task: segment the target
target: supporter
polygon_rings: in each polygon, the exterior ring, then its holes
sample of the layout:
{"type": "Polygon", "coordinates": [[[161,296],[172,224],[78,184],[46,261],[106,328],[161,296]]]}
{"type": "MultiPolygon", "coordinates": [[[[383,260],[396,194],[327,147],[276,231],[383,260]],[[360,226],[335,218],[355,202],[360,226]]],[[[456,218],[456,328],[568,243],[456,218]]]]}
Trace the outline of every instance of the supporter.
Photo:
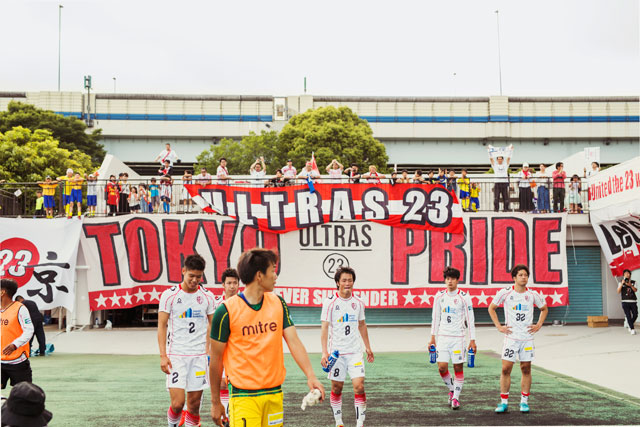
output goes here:
{"type": "Polygon", "coordinates": [[[377,172],[377,167],[374,165],[370,165],[369,168],[369,172],[365,174],[362,175],[362,178],[367,180],[368,183],[376,184],[380,184],[381,182],[381,178],[385,178],[385,175],[381,174],[377,172]]]}
{"type": "Polygon", "coordinates": [[[460,189],[460,200],[462,207],[464,211],[469,211],[470,195],[470,180],[467,176],[467,169],[462,169],[461,176],[457,181],[460,189]]]}
{"type": "Polygon", "coordinates": [[[138,187],[138,193],[140,200],[140,209],[141,213],[149,213],[150,209],[150,199],[148,194],[147,187],[145,184],[140,184],[138,187]]]}
{"type": "Polygon", "coordinates": [[[229,178],[230,180],[229,173],[227,167],[227,162],[226,158],[220,158],[219,167],[218,165],[216,174],[218,181],[219,179],[218,184],[223,184],[228,183],[229,178]]]}
{"type": "Polygon", "coordinates": [[[584,176],[585,178],[589,178],[594,175],[600,172],[600,167],[599,163],[594,161],[594,162],[591,163],[591,170],[587,171],[586,167],[585,169],[584,167],[584,176]]]}
{"type": "Polygon", "coordinates": [[[437,178],[436,180],[435,174],[433,170],[430,170],[428,174],[428,176],[424,181],[423,183],[432,184],[436,184],[437,182],[437,178]]]}
{"type": "Polygon", "coordinates": [[[282,170],[278,169],[276,173],[275,177],[267,181],[267,186],[270,187],[284,187],[287,183],[288,179],[283,176],[282,170]]]}
{"type": "Polygon", "coordinates": [[[307,178],[311,178],[313,180],[320,178],[320,175],[318,171],[313,169],[313,165],[311,161],[307,162],[304,169],[298,174],[298,178],[306,180],[307,178]]]}
{"type": "Polygon", "coordinates": [[[163,207],[164,213],[169,214],[171,209],[172,189],[172,180],[168,177],[163,177],[161,184],[160,193],[160,197],[163,207]]]}
{"type": "Polygon", "coordinates": [[[447,184],[447,179],[446,175],[447,173],[447,169],[443,170],[439,168],[438,176],[437,179],[437,183],[441,185],[442,187],[446,188],[447,184]]]}
{"type": "Polygon", "coordinates": [[[509,195],[509,180],[508,171],[510,163],[510,157],[507,158],[505,163],[503,156],[497,156],[496,161],[490,156],[490,162],[494,170],[494,210],[498,213],[500,205],[500,200],[502,197],[503,207],[505,212],[509,211],[510,204],[509,195]]]}
{"type": "Polygon", "coordinates": [[[77,207],[77,217],[81,219],[82,203],[82,184],[85,178],[77,171],[71,181],[71,202],[67,216],[68,218],[72,218],[73,214],[73,208],[75,203],[77,207]]]}
{"type": "Polygon", "coordinates": [[[581,203],[581,194],[580,196],[581,186],[580,177],[576,174],[574,174],[571,179],[569,186],[569,195],[568,200],[570,211],[570,213],[580,213],[579,206],[581,203]]]}
{"type": "Polygon", "coordinates": [[[393,171],[391,174],[389,181],[389,182],[392,186],[399,182],[400,179],[396,171],[393,171]]]}
{"type": "Polygon", "coordinates": [[[625,315],[627,327],[632,336],[636,334],[635,327],[634,328],[635,323],[638,318],[638,313],[637,298],[636,294],[637,290],[636,281],[631,279],[631,272],[628,268],[623,271],[623,280],[618,284],[617,293],[621,294],[622,303],[622,307],[625,315]]]}
{"type": "Polygon", "coordinates": [[[287,160],[287,165],[282,168],[281,170],[284,177],[288,179],[293,179],[297,176],[297,171],[295,167],[293,166],[291,158],[287,160]]]}
{"type": "Polygon", "coordinates": [[[128,173],[121,173],[121,178],[119,183],[120,189],[119,209],[119,213],[129,213],[130,211],[128,201],[129,195],[131,192],[131,186],[128,182],[128,173]]]}
{"type": "Polygon", "coordinates": [[[524,163],[522,170],[518,173],[519,183],[519,212],[530,212],[534,210],[533,202],[533,198],[531,186],[532,180],[532,174],[529,168],[528,163],[524,163]]]}
{"type": "Polygon", "coordinates": [[[8,399],[3,403],[1,411],[2,427],[47,427],[53,416],[51,412],[45,409],[45,403],[46,397],[44,391],[38,386],[30,382],[24,381],[17,384],[11,389],[8,399]]]}
{"type": "Polygon", "coordinates": [[[470,210],[474,212],[477,212],[480,207],[479,194],[481,190],[478,184],[474,182],[471,183],[470,192],[470,196],[469,200],[470,204],[470,210]]]}
{"type": "Polygon", "coordinates": [[[207,172],[206,168],[202,167],[200,170],[200,174],[193,177],[196,183],[204,187],[205,186],[211,184],[212,176],[207,172]]]}
{"type": "Polygon", "coordinates": [[[39,217],[44,217],[45,213],[44,208],[44,199],[42,190],[37,190],[36,193],[35,209],[34,214],[34,218],[39,217]]]}
{"type": "Polygon", "coordinates": [[[428,183],[423,176],[423,172],[420,170],[416,170],[412,179],[413,183],[420,184],[428,183]]]}
{"type": "Polygon", "coordinates": [[[264,161],[264,157],[261,157],[254,162],[251,166],[249,171],[252,179],[252,186],[264,187],[264,179],[266,175],[266,169],[264,161]]]}
{"type": "Polygon", "coordinates": [[[137,190],[138,189],[134,186],[130,188],[130,193],[128,197],[128,201],[129,207],[130,212],[136,213],[140,211],[140,199],[137,190]]]}
{"type": "Polygon", "coordinates": [[[358,183],[360,182],[361,174],[360,176],[358,165],[354,163],[352,163],[350,167],[346,169],[345,168],[345,173],[347,173],[349,177],[349,182],[352,183],[358,183]]]}
{"type": "Polygon", "coordinates": [[[408,175],[408,171],[405,169],[401,171],[401,175],[397,180],[398,183],[410,183],[412,182],[412,178],[408,175]]]}
{"type": "Polygon", "coordinates": [[[563,163],[559,161],[556,165],[556,170],[552,172],[553,186],[553,212],[564,212],[565,191],[565,187],[566,173],[563,169],[563,163]]]}
{"type": "Polygon", "coordinates": [[[97,171],[92,174],[89,174],[87,178],[87,215],[91,217],[95,217],[97,205],[97,196],[98,192],[97,181],[98,173],[97,171]]]}
{"type": "Polygon", "coordinates": [[[329,176],[336,182],[340,182],[340,179],[342,175],[344,167],[341,163],[339,163],[337,159],[333,159],[331,163],[326,167],[326,170],[329,176]]]}
{"type": "Polygon", "coordinates": [[[105,192],[107,200],[107,205],[109,210],[108,215],[116,216],[117,210],[119,203],[119,197],[120,193],[119,188],[115,175],[111,175],[107,184],[105,188],[105,192]]]}
{"type": "Polygon", "coordinates": [[[170,166],[171,164],[172,166],[174,162],[178,160],[178,156],[176,152],[172,150],[170,144],[166,142],[165,149],[161,151],[154,161],[160,161],[161,166],[164,167],[165,161],[169,161],[170,166]]]}
{"type": "Polygon", "coordinates": [[[451,169],[448,173],[448,177],[446,181],[446,186],[447,190],[453,192],[454,194],[457,193],[457,187],[455,171],[451,169]]]}
{"type": "Polygon", "coordinates": [[[158,170],[158,174],[161,176],[166,177],[170,177],[173,173],[173,167],[168,160],[165,160],[162,168],[158,170]]]}
{"type": "Polygon", "coordinates": [[[191,170],[185,170],[185,171],[182,177],[182,187],[180,204],[182,205],[182,212],[191,212],[193,204],[193,201],[186,187],[185,186],[193,183],[193,176],[191,170]]]}
{"type": "Polygon", "coordinates": [[[151,204],[151,210],[150,208],[151,213],[159,212],[160,206],[160,186],[156,182],[156,178],[151,178],[149,188],[149,192],[151,204]]]}
{"type": "Polygon", "coordinates": [[[47,218],[53,218],[53,210],[55,206],[55,199],[54,201],[55,192],[58,182],[52,180],[51,176],[47,176],[45,180],[37,183],[43,190],[44,206],[47,218]]]}
{"type": "Polygon", "coordinates": [[[549,185],[549,175],[544,164],[540,164],[539,171],[535,174],[537,187],[537,198],[538,204],[537,208],[538,212],[545,213],[550,212],[549,185]]]}
{"type": "Polygon", "coordinates": [[[57,181],[64,181],[62,189],[63,200],[63,204],[65,211],[65,215],[70,218],[72,214],[73,206],[72,191],[73,171],[70,167],[66,172],[66,176],[61,176],[56,178],[57,181]]]}

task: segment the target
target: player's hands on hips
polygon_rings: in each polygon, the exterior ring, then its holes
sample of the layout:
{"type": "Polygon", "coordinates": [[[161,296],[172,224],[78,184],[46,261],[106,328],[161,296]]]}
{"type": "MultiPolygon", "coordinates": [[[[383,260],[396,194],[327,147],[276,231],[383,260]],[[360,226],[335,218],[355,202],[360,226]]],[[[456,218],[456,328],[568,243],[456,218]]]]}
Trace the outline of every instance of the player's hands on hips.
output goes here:
{"type": "Polygon", "coordinates": [[[477,346],[475,340],[470,340],[469,344],[469,348],[471,348],[473,350],[474,354],[477,354],[477,346]]]}
{"type": "Polygon", "coordinates": [[[504,325],[500,325],[497,329],[502,333],[509,335],[511,332],[511,327],[509,326],[504,325]]]}
{"type": "Polygon", "coordinates": [[[222,427],[224,422],[228,421],[228,418],[225,413],[224,407],[220,401],[216,403],[212,403],[211,408],[211,413],[212,419],[215,425],[222,427]]]}
{"type": "Polygon", "coordinates": [[[535,324],[528,326],[528,331],[532,334],[536,333],[537,332],[541,329],[542,325],[535,324]]]}
{"type": "Polygon", "coordinates": [[[369,363],[373,363],[374,361],[374,355],[371,349],[370,348],[365,350],[367,355],[367,360],[369,363]]]}
{"type": "Polygon", "coordinates": [[[321,364],[324,369],[326,367],[328,363],[329,354],[324,352],[322,353],[321,364]]]}
{"type": "Polygon", "coordinates": [[[8,345],[3,349],[2,353],[5,355],[9,355],[17,349],[17,348],[13,343],[8,345]]]}
{"type": "Polygon", "coordinates": [[[314,376],[314,377],[308,379],[307,383],[310,391],[313,391],[313,389],[318,389],[321,393],[321,401],[324,401],[325,397],[325,391],[324,387],[320,381],[314,376]]]}
{"type": "Polygon", "coordinates": [[[161,356],[161,370],[168,375],[170,375],[172,367],[170,359],[165,355],[166,356],[161,356]]]}

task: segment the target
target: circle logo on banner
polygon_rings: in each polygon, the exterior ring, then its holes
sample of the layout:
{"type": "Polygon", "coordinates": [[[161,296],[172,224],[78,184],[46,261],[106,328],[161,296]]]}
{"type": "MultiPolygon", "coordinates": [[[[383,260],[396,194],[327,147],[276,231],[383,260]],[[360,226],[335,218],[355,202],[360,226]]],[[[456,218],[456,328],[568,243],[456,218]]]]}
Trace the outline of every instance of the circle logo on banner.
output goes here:
{"type": "Polygon", "coordinates": [[[0,278],[11,278],[17,281],[19,288],[30,281],[33,275],[33,268],[28,268],[29,265],[37,265],[39,261],[39,255],[38,251],[33,243],[25,239],[19,238],[11,238],[0,243],[0,278]]]}
{"type": "Polygon", "coordinates": [[[337,253],[331,253],[324,259],[323,264],[323,270],[327,277],[333,279],[336,272],[340,267],[349,267],[349,262],[347,258],[341,254],[337,253]]]}

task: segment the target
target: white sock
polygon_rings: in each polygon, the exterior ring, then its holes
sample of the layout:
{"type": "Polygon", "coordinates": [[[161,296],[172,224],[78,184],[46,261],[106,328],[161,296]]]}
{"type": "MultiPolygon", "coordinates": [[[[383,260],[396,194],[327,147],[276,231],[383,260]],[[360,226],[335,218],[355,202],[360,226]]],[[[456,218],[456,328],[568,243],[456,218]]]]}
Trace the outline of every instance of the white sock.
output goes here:
{"type": "Polygon", "coordinates": [[[336,424],[337,425],[342,424],[342,394],[337,395],[331,392],[330,397],[330,403],[336,424]]]}
{"type": "Polygon", "coordinates": [[[444,383],[448,387],[449,391],[453,392],[454,391],[453,380],[448,370],[447,371],[445,374],[440,374],[444,383]]]}
{"type": "Polygon", "coordinates": [[[356,411],[356,415],[357,427],[360,427],[364,425],[365,418],[366,414],[366,393],[356,394],[355,393],[354,404],[356,411]]]}
{"type": "Polygon", "coordinates": [[[530,393],[521,392],[521,403],[528,403],[528,400],[530,393]]]}
{"type": "Polygon", "coordinates": [[[464,376],[463,372],[455,372],[454,387],[454,393],[453,398],[460,400],[459,399],[460,395],[464,382],[464,376]]]}
{"type": "Polygon", "coordinates": [[[178,413],[174,413],[171,407],[170,406],[167,412],[168,426],[169,427],[176,427],[178,424],[181,418],[181,413],[182,411],[178,413]]]}
{"type": "Polygon", "coordinates": [[[501,393],[500,395],[501,399],[501,403],[504,404],[508,404],[508,399],[509,393],[501,393]]]}

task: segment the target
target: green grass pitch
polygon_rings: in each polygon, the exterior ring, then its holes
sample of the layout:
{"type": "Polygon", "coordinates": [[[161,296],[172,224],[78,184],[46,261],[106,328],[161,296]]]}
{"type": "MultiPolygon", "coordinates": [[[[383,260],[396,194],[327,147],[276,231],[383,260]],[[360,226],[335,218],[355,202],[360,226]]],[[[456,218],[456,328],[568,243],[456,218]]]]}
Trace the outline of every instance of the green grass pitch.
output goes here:
{"type": "MultiPolygon", "coordinates": [[[[446,389],[438,374],[436,366],[428,363],[428,355],[421,353],[379,353],[374,364],[366,364],[367,426],[474,425],[607,425],[640,424],[640,400],[629,396],[534,367],[532,392],[530,398],[531,414],[518,413],[520,373],[514,367],[509,414],[493,414],[499,399],[500,360],[495,354],[482,352],[477,355],[475,368],[465,368],[465,383],[461,398],[461,408],[455,412],[448,407],[446,389]]],[[[169,399],[165,387],[165,375],[159,370],[159,356],[81,355],[54,354],[50,357],[32,359],[34,382],[44,388],[47,394],[46,406],[54,415],[51,426],[165,426],[169,399]]],[[[299,407],[306,392],[306,379],[288,354],[285,359],[288,373],[284,385],[285,411],[285,426],[333,426],[333,419],[328,400],[303,412],[299,407]]],[[[343,419],[346,425],[355,425],[352,390],[347,383],[343,395],[343,419]]],[[[320,354],[310,354],[312,363],[328,391],[331,386],[319,366],[320,354]]],[[[209,415],[209,392],[205,390],[205,402],[202,409],[204,427],[213,425],[209,415]]]]}

